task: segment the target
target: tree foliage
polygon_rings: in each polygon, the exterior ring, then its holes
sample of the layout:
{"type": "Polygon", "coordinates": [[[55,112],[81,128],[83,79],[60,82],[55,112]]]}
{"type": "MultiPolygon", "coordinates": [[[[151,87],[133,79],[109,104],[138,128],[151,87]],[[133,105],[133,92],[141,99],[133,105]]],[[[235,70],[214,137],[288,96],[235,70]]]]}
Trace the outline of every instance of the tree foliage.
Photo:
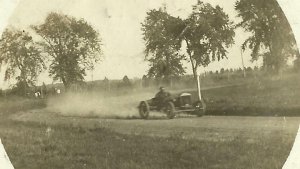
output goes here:
{"type": "Polygon", "coordinates": [[[5,73],[4,80],[9,80],[15,78],[17,82],[17,87],[19,91],[23,91],[27,88],[35,85],[36,80],[38,76],[45,68],[44,57],[42,57],[41,52],[38,48],[36,44],[33,40],[32,36],[30,36],[28,32],[23,31],[12,28],[7,28],[3,33],[0,42],[0,64],[6,68],[5,73]]]}
{"type": "Polygon", "coordinates": [[[94,68],[94,64],[100,60],[101,52],[101,40],[97,31],[83,19],[78,20],[73,17],[61,14],[55,13],[50,13],[46,18],[43,24],[32,27],[42,38],[41,44],[45,52],[49,55],[51,59],[51,63],[49,69],[50,75],[56,80],[61,80],[66,88],[69,88],[72,84],[77,83],[83,81],[86,74],[86,70],[90,70],[94,68]]]}
{"type": "Polygon", "coordinates": [[[235,7],[238,13],[238,17],[242,18],[242,21],[236,25],[253,34],[247,39],[246,39],[242,46],[242,48],[244,51],[247,47],[252,50],[252,61],[258,60],[261,55],[263,58],[263,65],[269,70],[277,72],[286,64],[288,57],[293,57],[298,51],[296,47],[296,44],[293,33],[288,21],[278,3],[276,0],[240,0],[236,2],[235,7]]]}
{"type": "Polygon", "coordinates": [[[172,63],[168,68],[176,74],[184,73],[181,61],[184,59],[189,60],[192,66],[193,74],[196,79],[197,69],[200,66],[206,66],[213,61],[222,59],[222,58],[226,57],[226,48],[233,44],[234,30],[233,22],[230,21],[228,16],[219,6],[213,7],[212,5],[198,1],[196,5],[193,6],[193,10],[187,19],[184,20],[178,17],[173,17],[165,11],[159,10],[152,10],[148,12],[142,29],[144,33],[144,39],[146,43],[146,58],[151,52],[155,57],[150,58],[150,72],[154,69],[157,75],[165,73],[162,65],[165,60],[165,64],[172,63]],[[184,49],[188,55],[181,55],[178,53],[184,49]],[[182,46],[184,41],[186,44],[186,49],[182,46]]]}
{"type": "Polygon", "coordinates": [[[122,80],[123,84],[123,85],[129,87],[127,86],[131,86],[131,84],[130,80],[127,75],[125,75],[122,80]]]}
{"type": "Polygon", "coordinates": [[[230,20],[228,15],[224,12],[222,8],[218,5],[214,7],[208,3],[204,3],[199,0],[196,5],[193,6],[193,10],[191,15],[184,21],[186,25],[183,31],[183,39],[186,43],[187,47],[186,49],[189,56],[189,59],[192,65],[194,76],[196,76],[197,72],[197,68],[200,66],[206,66],[213,61],[222,59],[226,57],[227,52],[226,48],[227,48],[235,42],[233,38],[235,34],[234,29],[233,22],[230,20]]]}
{"type": "Polygon", "coordinates": [[[178,33],[182,30],[181,20],[170,15],[162,9],[156,10],[154,9],[147,12],[147,16],[145,20],[142,24],[143,38],[145,42],[146,46],[145,52],[146,54],[146,60],[148,60],[150,64],[150,68],[148,72],[148,76],[153,77],[160,79],[170,80],[171,77],[181,75],[185,72],[184,68],[181,62],[184,57],[178,53],[181,43],[177,37],[178,33]]]}

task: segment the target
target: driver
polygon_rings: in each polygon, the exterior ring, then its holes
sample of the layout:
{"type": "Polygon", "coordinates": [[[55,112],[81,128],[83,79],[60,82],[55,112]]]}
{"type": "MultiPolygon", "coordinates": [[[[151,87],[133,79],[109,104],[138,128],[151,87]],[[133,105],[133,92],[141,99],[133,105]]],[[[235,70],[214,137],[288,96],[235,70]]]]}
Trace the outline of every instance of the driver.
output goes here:
{"type": "Polygon", "coordinates": [[[164,104],[167,100],[168,99],[170,98],[171,94],[169,92],[165,91],[165,88],[164,87],[160,87],[160,91],[155,95],[155,97],[159,111],[163,106],[164,104]]]}

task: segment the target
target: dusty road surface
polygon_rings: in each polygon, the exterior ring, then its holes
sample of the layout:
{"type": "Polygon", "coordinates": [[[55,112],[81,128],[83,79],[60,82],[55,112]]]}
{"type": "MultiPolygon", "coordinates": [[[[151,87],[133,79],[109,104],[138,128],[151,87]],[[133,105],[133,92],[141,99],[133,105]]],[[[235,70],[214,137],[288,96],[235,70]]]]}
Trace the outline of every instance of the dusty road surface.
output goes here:
{"type": "Polygon", "coordinates": [[[151,116],[149,120],[144,120],[136,118],[101,118],[97,117],[93,118],[75,117],[68,117],[48,112],[41,112],[41,110],[26,112],[21,112],[10,117],[14,120],[29,122],[45,123],[50,126],[60,124],[84,127],[85,128],[106,128],[113,131],[125,134],[129,134],[153,136],[168,137],[172,136],[176,137],[197,139],[201,140],[222,141],[231,140],[240,137],[246,138],[250,142],[258,137],[265,136],[272,134],[285,136],[287,135],[294,136],[297,132],[300,121],[300,117],[256,117],[234,116],[206,116],[202,117],[188,116],[180,116],[170,120],[163,115],[159,115],[159,114],[151,116]]]}

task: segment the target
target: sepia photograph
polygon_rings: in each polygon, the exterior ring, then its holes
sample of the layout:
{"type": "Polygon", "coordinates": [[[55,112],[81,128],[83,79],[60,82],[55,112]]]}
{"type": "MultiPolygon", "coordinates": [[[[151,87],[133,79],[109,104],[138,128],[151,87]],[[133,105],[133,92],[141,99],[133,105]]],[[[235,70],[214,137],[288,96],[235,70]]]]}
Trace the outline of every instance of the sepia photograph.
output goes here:
{"type": "Polygon", "coordinates": [[[300,44],[300,3],[295,0],[50,0],[0,0],[0,169],[300,169],[300,53],[296,43],[300,44]]]}

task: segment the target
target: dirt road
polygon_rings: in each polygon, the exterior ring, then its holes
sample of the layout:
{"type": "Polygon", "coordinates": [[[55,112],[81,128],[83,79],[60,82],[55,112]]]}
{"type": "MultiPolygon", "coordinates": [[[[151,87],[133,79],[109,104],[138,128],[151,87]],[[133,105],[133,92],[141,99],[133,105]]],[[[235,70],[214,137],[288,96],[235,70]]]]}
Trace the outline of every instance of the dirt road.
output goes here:
{"type": "Polygon", "coordinates": [[[271,133],[276,133],[276,135],[296,135],[300,120],[300,117],[248,117],[226,116],[206,116],[202,117],[186,116],[181,116],[174,119],[170,120],[163,116],[152,116],[149,120],[121,118],[94,118],[72,117],[67,117],[47,112],[35,111],[29,112],[21,112],[10,117],[18,121],[45,123],[50,126],[60,124],[78,126],[86,128],[106,128],[113,131],[126,134],[147,135],[151,136],[170,137],[193,138],[195,139],[217,141],[223,140],[225,141],[234,139],[238,137],[243,137],[250,141],[263,135],[268,135],[271,133]]]}

